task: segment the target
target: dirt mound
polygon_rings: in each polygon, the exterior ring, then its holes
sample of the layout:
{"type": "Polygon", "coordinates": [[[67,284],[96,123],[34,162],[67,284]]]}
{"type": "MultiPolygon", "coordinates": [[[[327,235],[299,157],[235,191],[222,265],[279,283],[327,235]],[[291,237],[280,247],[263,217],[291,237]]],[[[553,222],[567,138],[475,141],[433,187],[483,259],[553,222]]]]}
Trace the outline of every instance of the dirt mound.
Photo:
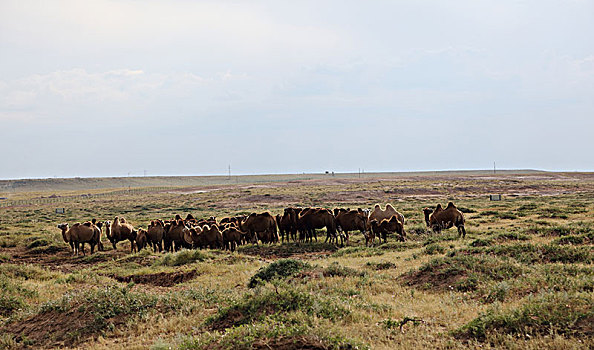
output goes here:
{"type": "Polygon", "coordinates": [[[196,270],[192,270],[185,272],[172,272],[170,273],[164,272],[152,274],[139,275],[119,276],[116,275],[110,276],[120,282],[133,282],[139,284],[147,284],[157,286],[166,287],[170,287],[180,283],[182,283],[192,279],[196,276],[196,270]]]}
{"type": "MultiPolygon", "coordinates": [[[[54,310],[37,314],[28,318],[5,326],[4,328],[0,329],[0,333],[15,335],[15,341],[23,345],[28,344],[32,345],[36,348],[52,348],[64,346],[73,346],[91,337],[95,338],[98,334],[96,329],[93,328],[94,320],[94,314],[74,308],[65,312],[54,310]]],[[[115,326],[124,324],[126,319],[126,315],[120,315],[106,320],[115,326]]]]}
{"type": "Polygon", "coordinates": [[[243,323],[242,321],[246,319],[247,317],[241,310],[237,309],[231,309],[222,317],[217,318],[213,320],[213,321],[210,325],[210,330],[216,330],[223,331],[226,329],[234,327],[243,323]]]}
{"type": "Polygon", "coordinates": [[[416,271],[412,273],[408,273],[401,276],[400,279],[403,284],[408,286],[417,287],[422,289],[441,290],[439,291],[451,290],[455,286],[457,286],[468,277],[466,271],[450,271],[445,270],[441,271],[436,271],[432,273],[427,273],[427,271],[416,271]]]}

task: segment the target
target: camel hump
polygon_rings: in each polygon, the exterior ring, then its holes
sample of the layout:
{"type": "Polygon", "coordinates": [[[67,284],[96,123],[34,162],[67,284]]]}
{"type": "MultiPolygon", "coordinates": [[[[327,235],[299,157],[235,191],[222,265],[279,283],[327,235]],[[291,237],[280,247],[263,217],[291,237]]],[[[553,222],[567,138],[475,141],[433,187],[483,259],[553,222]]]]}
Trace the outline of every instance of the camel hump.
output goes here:
{"type": "Polygon", "coordinates": [[[81,224],[77,222],[78,223],[73,224],[72,228],[73,227],[77,227],[81,225],[81,224]]]}
{"type": "Polygon", "coordinates": [[[120,223],[126,223],[126,219],[122,217],[122,218],[119,219],[120,223]]]}
{"type": "Polygon", "coordinates": [[[437,204],[435,211],[442,210],[442,208],[441,204],[437,204]]]}
{"type": "Polygon", "coordinates": [[[381,209],[380,205],[378,204],[377,203],[374,207],[374,209],[381,209]]]}
{"type": "Polygon", "coordinates": [[[86,222],[82,225],[89,227],[93,224],[90,222],[86,222]]]}
{"type": "Polygon", "coordinates": [[[456,206],[452,203],[454,202],[449,202],[446,209],[452,208],[456,208],[456,206]]]}

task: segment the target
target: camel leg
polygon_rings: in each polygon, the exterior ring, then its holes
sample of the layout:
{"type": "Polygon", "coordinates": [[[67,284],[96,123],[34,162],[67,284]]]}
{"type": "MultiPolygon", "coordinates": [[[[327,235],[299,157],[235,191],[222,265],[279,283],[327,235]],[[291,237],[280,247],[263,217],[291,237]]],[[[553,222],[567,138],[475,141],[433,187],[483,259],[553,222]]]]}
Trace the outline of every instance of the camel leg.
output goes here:
{"type": "Polygon", "coordinates": [[[465,238],[466,234],[465,227],[462,225],[457,227],[458,229],[459,235],[463,236],[461,237],[464,238],[465,238]]]}

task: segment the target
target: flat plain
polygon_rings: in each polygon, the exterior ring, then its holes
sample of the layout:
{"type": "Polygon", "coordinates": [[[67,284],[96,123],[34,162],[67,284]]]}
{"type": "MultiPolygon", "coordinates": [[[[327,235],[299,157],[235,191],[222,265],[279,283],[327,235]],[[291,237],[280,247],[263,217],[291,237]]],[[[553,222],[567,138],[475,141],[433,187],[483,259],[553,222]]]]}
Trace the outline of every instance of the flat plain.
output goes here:
{"type": "Polygon", "coordinates": [[[0,231],[0,348],[179,349],[223,349],[440,348],[585,349],[594,347],[594,173],[557,173],[526,171],[492,172],[282,175],[235,177],[63,179],[0,181],[0,231]],[[115,251],[104,237],[105,251],[73,257],[56,226],[60,224],[125,217],[133,226],[146,228],[150,220],[190,214],[197,218],[223,217],[267,211],[279,215],[285,207],[370,208],[388,203],[406,216],[407,241],[401,242],[390,236],[387,243],[366,247],[361,233],[354,233],[346,248],[324,242],[325,233],[318,233],[318,242],[245,245],[233,253],[217,250],[184,250],[174,253],[154,253],[150,248],[131,254],[129,242],[121,242],[115,251]],[[421,209],[452,201],[465,213],[467,236],[461,239],[454,228],[437,234],[427,230],[421,209]],[[502,201],[489,201],[489,194],[502,194],[502,201]],[[56,208],[65,208],[65,214],[56,214],[56,208]]]}

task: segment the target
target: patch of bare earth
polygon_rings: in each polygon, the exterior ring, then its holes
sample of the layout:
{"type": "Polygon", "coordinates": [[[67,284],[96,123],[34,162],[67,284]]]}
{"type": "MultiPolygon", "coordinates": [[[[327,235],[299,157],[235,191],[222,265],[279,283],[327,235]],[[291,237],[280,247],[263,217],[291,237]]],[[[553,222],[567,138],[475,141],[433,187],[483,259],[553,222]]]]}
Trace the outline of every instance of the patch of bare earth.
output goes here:
{"type": "Polygon", "coordinates": [[[466,272],[459,270],[453,271],[433,269],[429,271],[416,271],[403,274],[399,278],[402,284],[423,289],[427,289],[439,291],[451,290],[456,283],[467,277],[466,272]]]}
{"type": "MultiPolygon", "coordinates": [[[[86,311],[82,311],[78,308],[73,308],[65,312],[54,310],[40,313],[25,319],[8,324],[0,329],[0,333],[13,335],[16,342],[25,348],[28,343],[33,348],[53,348],[65,346],[74,346],[89,338],[95,339],[99,334],[99,331],[94,328],[94,315],[90,312],[86,311]]],[[[106,320],[106,321],[116,326],[124,324],[127,319],[127,315],[119,315],[106,320]]]]}
{"type": "Polygon", "coordinates": [[[170,273],[164,272],[152,274],[139,275],[119,276],[115,275],[109,276],[120,282],[133,282],[137,284],[147,284],[155,286],[166,287],[171,287],[177,284],[185,282],[190,280],[194,278],[197,274],[196,270],[193,270],[185,272],[182,271],[178,272],[172,272],[170,273]]]}
{"type": "Polygon", "coordinates": [[[105,261],[124,256],[126,252],[112,250],[99,252],[95,251],[92,255],[87,251],[86,256],[81,255],[77,256],[73,256],[69,248],[65,247],[57,251],[50,251],[33,253],[23,249],[16,248],[7,251],[11,256],[10,262],[16,264],[32,264],[42,266],[49,269],[64,272],[70,272],[82,269],[98,262],[105,261]]]}

